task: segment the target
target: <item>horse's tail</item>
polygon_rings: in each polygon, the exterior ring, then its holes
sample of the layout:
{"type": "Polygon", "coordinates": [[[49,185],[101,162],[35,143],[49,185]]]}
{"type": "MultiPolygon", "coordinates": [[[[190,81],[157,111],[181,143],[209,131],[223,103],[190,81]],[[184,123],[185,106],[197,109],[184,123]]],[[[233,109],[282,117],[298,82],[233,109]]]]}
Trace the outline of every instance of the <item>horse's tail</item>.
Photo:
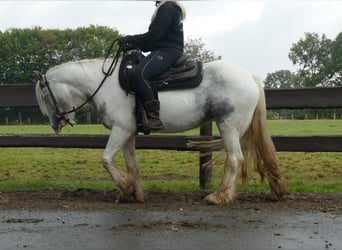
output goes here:
{"type": "Polygon", "coordinates": [[[245,134],[241,140],[241,144],[244,155],[244,161],[241,168],[243,181],[246,182],[247,178],[247,167],[251,159],[261,176],[262,180],[266,177],[268,179],[270,187],[269,197],[273,200],[279,200],[284,194],[287,187],[287,183],[277,164],[276,150],[267,127],[265,95],[261,80],[253,76],[254,79],[259,89],[259,98],[258,103],[255,109],[251,123],[245,134]]]}

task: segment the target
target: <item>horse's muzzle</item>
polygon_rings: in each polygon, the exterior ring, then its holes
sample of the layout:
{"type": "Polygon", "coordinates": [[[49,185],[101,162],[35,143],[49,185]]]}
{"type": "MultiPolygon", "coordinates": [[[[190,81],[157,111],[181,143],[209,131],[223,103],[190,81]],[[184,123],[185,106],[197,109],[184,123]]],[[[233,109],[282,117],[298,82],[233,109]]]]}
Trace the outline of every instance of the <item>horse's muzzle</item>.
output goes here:
{"type": "Polygon", "coordinates": [[[51,126],[54,131],[55,131],[55,134],[60,134],[61,131],[63,127],[67,125],[68,123],[64,118],[56,116],[54,116],[54,119],[52,121],[51,126]]]}

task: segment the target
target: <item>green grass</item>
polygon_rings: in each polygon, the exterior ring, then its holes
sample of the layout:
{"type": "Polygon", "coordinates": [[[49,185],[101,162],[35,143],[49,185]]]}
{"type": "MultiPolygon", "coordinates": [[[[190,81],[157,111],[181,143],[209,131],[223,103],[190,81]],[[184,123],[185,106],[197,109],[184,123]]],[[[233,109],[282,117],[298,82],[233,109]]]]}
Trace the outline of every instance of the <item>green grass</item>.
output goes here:
{"type": "MultiPolygon", "coordinates": [[[[71,189],[84,188],[109,190],[115,188],[107,172],[102,168],[101,157],[103,150],[95,149],[62,149],[40,148],[0,148],[0,190],[35,189],[71,189]]],[[[304,153],[278,152],[279,166],[290,183],[290,191],[323,192],[342,192],[342,153],[304,153]]],[[[158,150],[137,150],[145,189],[162,190],[198,190],[198,181],[199,177],[198,162],[198,152],[185,152],[158,150]]],[[[268,121],[272,135],[342,135],[342,120],[323,120],[296,121],[268,121]]],[[[39,125],[35,126],[0,126],[0,134],[51,134],[53,130],[47,125],[39,125]]],[[[63,134],[109,134],[108,130],[99,125],[77,125],[73,128],[69,126],[63,130],[63,134]]],[[[267,191],[267,185],[260,182],[259,176],[250,168],[249,186],[245,187],[238,181],[238,191],[248,190],[267,191]]],[[[220,154],[214,162],[212,184],[211,189],[215,189],[220,182],[223,172],[224,157],[220,154]]],[[[115,158],[115,163],[123,169],[124,161],[121,154],[115,158]]],[[[195,135],[199,134],[198,129],[186,133],[195,135]]]]}
{"type": "Polygon", "coordinates": [[[272,120],[267,122],[272,135],[290,135],[294,136],[299,135],[342,135],[342,120],[272,120]]]}
{"type": "MultiPolygon", "coordinates": [[[[342,135],[342,120],[269,120],[268,125],[272,135],[342,135]]],[[[22,126],[10,125],[6,126],[2,125],[4,126],[0,126],[0,134],[52,134],[53,132],[49,125],[42,125],[22,126]]],[[[64,127],[62,133],[65,134],[108,134],[111,132],[101,125],[75,125],[74,127],[68,126],[64,127]]],[[[195,135],[199,135],[199,129],[195,129],[186,132],[183,134],[195,135]]],[[[218,134],[216,126],[212,126],[214,127],[214,134],[218,134]]]]}

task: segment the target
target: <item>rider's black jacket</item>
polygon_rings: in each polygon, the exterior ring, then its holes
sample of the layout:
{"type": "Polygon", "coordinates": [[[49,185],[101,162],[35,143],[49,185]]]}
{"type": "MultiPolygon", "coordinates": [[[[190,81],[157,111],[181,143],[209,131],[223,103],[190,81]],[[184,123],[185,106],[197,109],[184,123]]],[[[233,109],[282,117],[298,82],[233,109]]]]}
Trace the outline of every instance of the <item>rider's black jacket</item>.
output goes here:
{"type": "Polygon", "coordinates": [[[150,24],[148,32],[142,34],[130,36],[126,36],[126,43],[130,43],[134,45],[138,48],[146,52],[151,51],[162,48],[175,48],[181,50],[183,53],[184,47],[183,20],[181,8],[173,1],[167,1],[158,8],[156,15],[150,24]]]}

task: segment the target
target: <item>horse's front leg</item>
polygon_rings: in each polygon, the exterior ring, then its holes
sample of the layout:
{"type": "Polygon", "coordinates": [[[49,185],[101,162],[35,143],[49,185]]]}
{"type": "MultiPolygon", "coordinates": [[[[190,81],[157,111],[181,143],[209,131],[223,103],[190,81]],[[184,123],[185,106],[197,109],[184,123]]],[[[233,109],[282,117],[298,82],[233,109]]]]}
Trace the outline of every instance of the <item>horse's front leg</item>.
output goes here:
{"type": "Polygon", "coordinates": [[[135,189],[135,181],[133,176],[125,172],[118,168],[114,165],[113,160],[117,153],[122,149],[134,132],[129,131],[118,126],[113,126],[111,134],[108,141],[104,152],[102,158],[103,167],[107,170],[115,184],[118,186],[122,193],[122,196],[127,197],[133,196],[135,189]]]}
{"type": "Polygon", "coordinates": [[[125,145],[123,149],[123,152],[128,173],[134,180],[135,181],[134,186],[134,194],[136,201],[141,202],[145,201],[144,200],[144,193],[142,185],[142,182],[139,169],[139,165],[137,160],[135,146],[136,139],[136,135],[134,133],[129,139],[125,145]]]}

